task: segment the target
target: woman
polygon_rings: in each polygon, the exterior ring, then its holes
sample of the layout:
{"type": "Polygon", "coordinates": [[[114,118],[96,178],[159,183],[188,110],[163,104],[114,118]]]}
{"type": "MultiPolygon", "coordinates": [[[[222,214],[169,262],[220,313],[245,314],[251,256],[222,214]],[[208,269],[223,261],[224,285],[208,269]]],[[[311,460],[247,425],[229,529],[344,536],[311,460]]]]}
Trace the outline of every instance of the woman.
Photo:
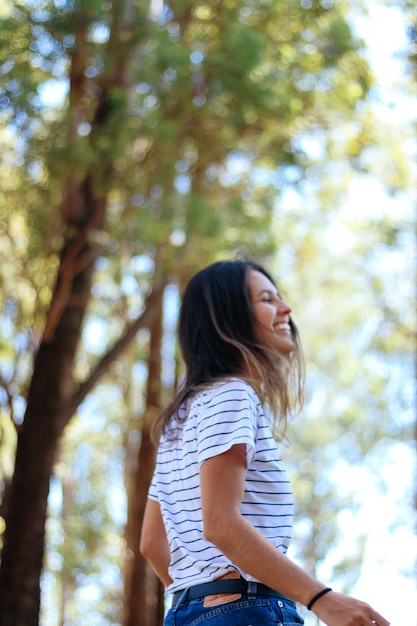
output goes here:
{"type": "Polygon", "coordinates": [[[302,397],[303,364],[297,329],[290,316],[291,308],[283,301],[271,276],[258,264],[245,261],[226,261],[216,263],[197,273],[187,286],[181,307],[179,337],[186,368],[185,382],[159,421],[159,443],[156,467],[144,516],[141,550],[174,598],[165,621],[166,626],[192,626],[206,623],[214,626],[277,625],[285,626],[304,623],[293,602],[304,604],[329,626],[388,626],[388,622],[369,605],[335,592],[310,576],[286,556],[291,533],[293,505],[291,491],[272,433],[276,426],[283,433],[287,417],[302,397]]]}

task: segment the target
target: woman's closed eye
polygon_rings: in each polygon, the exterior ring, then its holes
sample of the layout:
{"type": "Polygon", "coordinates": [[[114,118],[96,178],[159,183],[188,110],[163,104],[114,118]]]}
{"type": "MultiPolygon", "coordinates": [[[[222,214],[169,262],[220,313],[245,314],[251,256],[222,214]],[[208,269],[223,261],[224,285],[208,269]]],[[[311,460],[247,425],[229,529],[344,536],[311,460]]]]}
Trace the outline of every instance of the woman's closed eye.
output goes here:
{"type": "Polygon", "coordinates": [[[282,302],[279,296],[269,295],[271,296],[265,295],[259,300],[257,301],[260,302],[270,303],[272,304],[282,302]]]}

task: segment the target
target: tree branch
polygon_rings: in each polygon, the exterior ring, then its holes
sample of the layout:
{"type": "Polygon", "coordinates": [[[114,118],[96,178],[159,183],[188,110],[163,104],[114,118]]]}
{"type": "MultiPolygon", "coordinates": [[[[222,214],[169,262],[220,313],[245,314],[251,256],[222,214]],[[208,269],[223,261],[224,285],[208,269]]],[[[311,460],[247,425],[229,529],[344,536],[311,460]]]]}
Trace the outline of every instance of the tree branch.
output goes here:
{"type": "Polygon", "coordinates": [[[142,314],[132,323],[128,326],[124,334],[100,360],[90,375],[78,388],[74,394],[63,417],[66,424],[88,394],[94,387],[98,381],[106,372],[111,364],[124,350],[131,342],[137,333],[142,328],[146,328],[151,329],[155,318],[153,314],[159,303],[164,291],[164,287],[162,286],[153,289],[147,301],[146,307],[142,314]]]}

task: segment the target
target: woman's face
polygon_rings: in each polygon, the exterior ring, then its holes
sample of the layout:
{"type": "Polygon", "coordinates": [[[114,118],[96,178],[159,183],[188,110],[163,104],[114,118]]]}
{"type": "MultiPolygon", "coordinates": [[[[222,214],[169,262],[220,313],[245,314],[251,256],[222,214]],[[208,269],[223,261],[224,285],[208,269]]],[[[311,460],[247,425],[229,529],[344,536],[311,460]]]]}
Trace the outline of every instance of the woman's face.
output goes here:
{"type": "Polygon", "coordinates": [[[256,326],[255,329],[256,334],[261,343],[271,348],[275,348],[280,354],[285,355],[290,353],[296,348],[289,322],[289,317],[292,309],[282,300],[276,288],[273,284],[265,275],[258,271],[254,270],[249,270],[247,277],[247,281],[249,296],[254,314],[256,326]]]}

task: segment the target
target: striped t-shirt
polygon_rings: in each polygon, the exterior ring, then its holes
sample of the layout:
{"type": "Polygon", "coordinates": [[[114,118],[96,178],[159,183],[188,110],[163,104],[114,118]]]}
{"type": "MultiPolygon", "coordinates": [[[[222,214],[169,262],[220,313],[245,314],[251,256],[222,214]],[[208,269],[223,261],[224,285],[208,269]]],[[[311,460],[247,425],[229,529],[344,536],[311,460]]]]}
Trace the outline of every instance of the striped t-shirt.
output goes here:
{"type": "Polygon", "coordinates": [[[199,467],[205,460],[225,452],[236,444],[246,444],[247,466],[245,490],[241,507],[241,514],[284,554],[287,550],[292,531],[293,503],[291,488],[271,431],[270,424],[257,395],[253,388],[243,380],[234,378],[216,384],[196,395],[189,404],[186,421],[180,424],[172,419],[158,449],[156,466],[148,497],[159,502],[170,546],[171,558],[169,573],[173,581],[167,591],[173,592],[198,584],[214,580],[235,569],[247,580],[256,580],[237,567],[210,542],[203,537],[201,496],[199,482],[199,467]]]}

